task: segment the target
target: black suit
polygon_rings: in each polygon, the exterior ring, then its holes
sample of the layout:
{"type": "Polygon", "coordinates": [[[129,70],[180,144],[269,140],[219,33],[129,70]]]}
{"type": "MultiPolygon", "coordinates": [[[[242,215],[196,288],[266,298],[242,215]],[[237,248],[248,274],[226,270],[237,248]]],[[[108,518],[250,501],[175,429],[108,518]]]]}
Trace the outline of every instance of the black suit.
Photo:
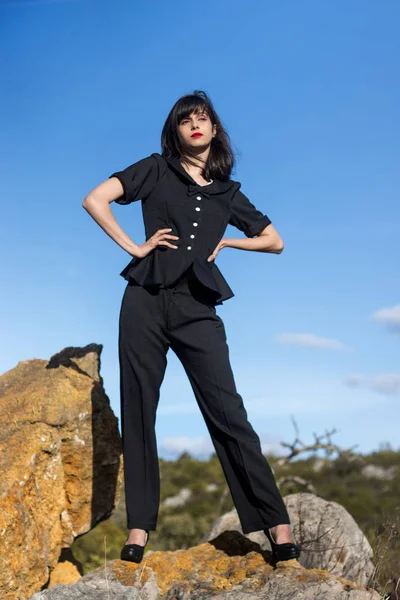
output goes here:
{"type": "Polygon", "coordinates": [[[122,301],[119,323],[119,346],[121,405],[121,425],[124,460],[125,490],[128,528],[156,530],[160,497],[160,484],[155,426],[160,387],[164,378],[169,347],[173,350],[182,363],[205,421],[232,495],[244,534],[283,523],[290,523],[289,516],[270,467],[262,452],[259,437],[249,422],[241,395],[237,391],[229,359],[229,351],[224,324],[214,307],[234,295],[214,262],[207,263],[207,259],[223,236],[228,223],[233,224],[251,238],[272,222],[257,209],[239,189],[241,184],[231,180],[224,182],[216,180],[207,186],[200,186],[187,174],[177,158],[167,159],[155,153],[110,176],[118,177],[124,188],[124,194],[116,201],[123,205],[142,198],[146,240],[160,228],[173,227],[172,233],[179,236],[178,249],[158,247],[143,259],[133,259],[120,274],[128,280],[122,301]]]}

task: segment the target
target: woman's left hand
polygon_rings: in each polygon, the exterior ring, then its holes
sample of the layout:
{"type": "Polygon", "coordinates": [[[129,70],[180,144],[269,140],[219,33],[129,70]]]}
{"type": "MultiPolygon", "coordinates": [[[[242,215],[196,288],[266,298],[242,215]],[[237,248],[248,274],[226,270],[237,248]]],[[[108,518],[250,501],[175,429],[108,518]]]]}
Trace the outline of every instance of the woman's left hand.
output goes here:
{"type": "Polygon", "coordinates": [[[221,240],[216,247],[211,255],[207,258],[207,262],[211,262],[211,261],[215,260],[216,257],[218,253],[224,246],[223,241],[224,241],[222,238],[221,240]]]}

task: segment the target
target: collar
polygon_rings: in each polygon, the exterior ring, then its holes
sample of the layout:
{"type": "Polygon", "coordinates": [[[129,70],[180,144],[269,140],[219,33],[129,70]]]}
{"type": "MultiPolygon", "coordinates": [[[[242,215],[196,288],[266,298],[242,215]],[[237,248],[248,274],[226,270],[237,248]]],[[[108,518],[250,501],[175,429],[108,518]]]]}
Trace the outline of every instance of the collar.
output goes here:
{"type": "Polygon", "coordinates": [[[199,192],[204,196],[209,198],[212,195],[225,193],[233,187],[236,182],[232,180],[224,181],[215,178],[212,183],[204,186],[200,185],[189,175],[180,162],[179,158],[175,157],[169,158],[163,157],[172,168],[179,174],[184,177],[188,184],[187,196],[191,196],[199,192]]]}

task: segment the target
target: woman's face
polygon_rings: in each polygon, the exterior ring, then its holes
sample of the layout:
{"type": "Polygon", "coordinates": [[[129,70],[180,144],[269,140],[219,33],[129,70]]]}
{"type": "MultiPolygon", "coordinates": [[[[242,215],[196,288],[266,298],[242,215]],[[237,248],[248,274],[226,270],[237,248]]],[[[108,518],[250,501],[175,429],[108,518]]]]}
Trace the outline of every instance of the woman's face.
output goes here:
{"type": "Polygon", "coordinates": [[[178,132],[184,147],[188,147],[192,150],[197,149],[201,149],[203,152],[211,143],[212,139],[216,134],[216,125],[213,126],[209,117],[206,112],[201,112],[197,113],[193,112],[190,116],[182,119],[178,126],[178,132]]]}

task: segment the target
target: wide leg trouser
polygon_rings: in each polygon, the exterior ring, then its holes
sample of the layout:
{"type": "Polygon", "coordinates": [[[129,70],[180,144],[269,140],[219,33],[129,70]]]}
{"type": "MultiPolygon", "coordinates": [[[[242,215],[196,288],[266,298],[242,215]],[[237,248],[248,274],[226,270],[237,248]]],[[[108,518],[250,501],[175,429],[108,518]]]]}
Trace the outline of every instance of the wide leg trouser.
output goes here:
{"type": "Polygon", "coordinates": [[[153,289],[130,282],[125,289],[121,306],[119,325],[119,345],[121,408],[121,426],[124,462],[125,493],[128,529],[136,528],[156,530],[160,499],[160,480],[155,425],[160,389],[165,374],[168,349],[172,348],[184,367],[227,481],[243,532],[248,533],[281,524],[290,524],[289,516],[269,464],[262,451],[259,437],[248,420],[242,397],[237,391],[229,357],[229,351],[224,324],[201,283],[197,281],[190,270],[171,287],[153,289]]]}

